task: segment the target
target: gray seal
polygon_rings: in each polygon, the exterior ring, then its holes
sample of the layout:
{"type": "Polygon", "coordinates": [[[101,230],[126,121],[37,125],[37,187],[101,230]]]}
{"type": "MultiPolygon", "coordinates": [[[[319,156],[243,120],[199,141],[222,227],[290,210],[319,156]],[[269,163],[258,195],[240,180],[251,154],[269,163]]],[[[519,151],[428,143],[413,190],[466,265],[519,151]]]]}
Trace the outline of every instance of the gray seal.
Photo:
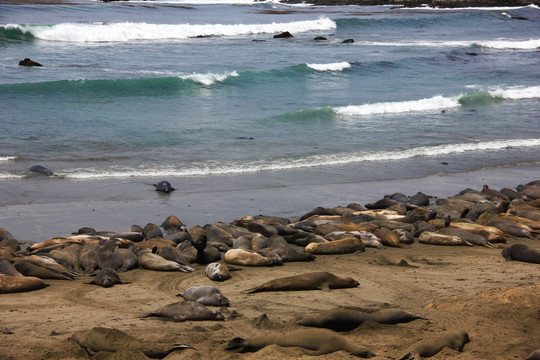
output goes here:
{"type": "Polygon", "coordinates": [[[205,273],[208,278],[214,281],[224,281],[232,277],[227,266],[223,264],[215,262],[207,265],[206,270],[205,268],[205,273]]]}
{"type": "Polygon", "coordinates": [[[29,168],[30,171],[36,173],[48,176],[52,176],[54,175],[53,171],[50,170],[40,165],[35,165],[29,168]]]}
{"type": "Polygon", "coordinates": [[[224,317],[222,313],[216,310],[210,310],[205,305],[192,301],[184,301],[182,302],[178,302],[166,305],[154,311],[142,315],[143,318],[148,317],[162,317],[170,319],[177,322],[181,322],[190,320],[194,321],[213,320],[224,320],[224,317]]]}
{"type": "Polygon", "coordinates": [[[87,284],[93,284],[101,286],[106,288],[114,286],[116,284],[126,284],[126,282],[122,282],[118,274],[114,269],[106,268],[99,271],[96,275],[94,279],[87,284]]]}
{"type": "Polygon", "coordinates": [[[153,185],[156,189],[156,191],[160,191],[166,193],[172,192],[173,191],[177,189],[173,188],[171,184],[167,181],[161,181],[153,185]]]}
{"type": "Polygon", "coordinates": [[[468,334],[464,331],[457,331],[455,332],[450,332],[441,334],[420,342],[414,345],[408,350],[406,354],[399,358],[399,360],[412,360],[417,358],[417,355],[423,357],[430,357],[440,352],[443,348],[447,346],[455,350],[462,351],[464,346],[470,341],[468,334]]]}
{"type": "Polygon", "coordinates": [[[186,289],[183,293],[176,295],[183,297],[185,300],[194,301],[207,306],[229,306],[230,302],[228,298],[223,295],[220,290],[213,286],[209,285],[202,285],[193,287],[186,289]]]}

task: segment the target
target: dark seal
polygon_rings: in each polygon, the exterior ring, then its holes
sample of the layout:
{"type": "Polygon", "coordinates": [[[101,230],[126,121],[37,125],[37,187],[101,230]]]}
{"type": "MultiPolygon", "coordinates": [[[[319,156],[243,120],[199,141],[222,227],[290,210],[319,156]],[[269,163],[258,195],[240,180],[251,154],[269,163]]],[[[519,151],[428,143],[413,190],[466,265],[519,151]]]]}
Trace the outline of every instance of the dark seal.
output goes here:
{"type": "Polygon", "coordinates": [[[502,256],[508,261],[514,260],[518,261],[525,262],[540,264],[540,251],[534,249],[524,244],[515,244],[507,248],[502,251],[502,256]]]}
{"type": "Polygon", "coordinates": [[[168,181],[161,181],[156,184],[153,184],[153,185],[156,189],[156,191],[160,191],[163,192],[168,193],[175,190],[172,186],[168,181]]]}

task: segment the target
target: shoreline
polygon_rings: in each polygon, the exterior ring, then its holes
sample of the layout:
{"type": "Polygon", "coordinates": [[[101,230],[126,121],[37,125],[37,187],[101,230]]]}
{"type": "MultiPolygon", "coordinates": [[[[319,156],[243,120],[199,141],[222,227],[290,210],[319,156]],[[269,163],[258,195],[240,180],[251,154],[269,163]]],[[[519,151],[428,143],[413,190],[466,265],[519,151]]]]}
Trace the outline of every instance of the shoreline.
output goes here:
{"type": "MultiPolygon", "coordinates": [[[[123,231],[135,224],[143,226],[149,223],[161,224],[170,214],[176,216],[189,227],[219,221],[230,222],[243,216],[268,215],[295,218],[319,206],[326,207],[345,206],[352,202],[363,204],[381,199],[384,195],[399,192],[411,196],[421,191],[434,198],[451,196],[466,188],[480,190],[485,183],[496,189],[507,187],[513,188],[520,184],[515,181],[527,182],[540,178],[540,164],[481,169],[469,172],[435,174],[420,178],[362,181],[339,183],[339,178],[333,178],[330,174],[317,182],[310,183],[302,182],[305,177],[301,172],[293,177],[272,178],[269,174],[240,177],[210,177],[202,179],[167,179],[178,189],[166,195],[156,191],[148,179],[131,179],[127,181],[78,181],[62,180],[50,182],[47,177],[37,177],[31,186],[25,185],[28,202],[0,206],[0,225],[12,233],[17,239],[29,243],[40,242],[55,236],[67,236],[85,226],[93,227],[100,231],[123,231]]],[[[3,192],[21,191],[23,186],[20,182],[0,183],[3,192]]]]}

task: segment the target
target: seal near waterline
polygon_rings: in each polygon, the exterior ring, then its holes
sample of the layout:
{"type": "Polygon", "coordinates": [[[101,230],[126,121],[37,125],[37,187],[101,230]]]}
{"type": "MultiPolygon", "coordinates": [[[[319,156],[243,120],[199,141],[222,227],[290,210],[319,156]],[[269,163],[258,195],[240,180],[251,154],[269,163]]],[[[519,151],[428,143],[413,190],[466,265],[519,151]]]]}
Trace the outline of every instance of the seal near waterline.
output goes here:
{"type": "Polygon", "coordinates": [[[323,329],[300,329],[287,332],[272,333],[254,337],[250,339],[246,339],[238,337],[234,338],[230,341],[225,349],[231,351],[242,353],[247,352],[255,352],[269,345],[276,345],[284,347],[301,347],[307,355],[314,356],[327,354],[342,350],[359,357],[367,358],[376,356],[364,347],[350,342],[344,337],[329,330],[323,329]]]}
{"type": "Polygon", "coordinates": [[[184,301],[182,302],[178,302],[166,305],[154,311],[142,315],[143,318],[150,317],[161,317],[168,318],[174,321],[181,322],[190,320],[192,321],[215,320],[220,321],[225,319],[222,313],[216,310],[210,310],[205,305],[192,301],[184,301]]]}
{"type": "Polygon", "coordinates": [[[223,295],[220,290],[213,286],[209,285],[201,285],[199,286],[193,287],[186,289],[183,293],[176,295],[182,297],[186,300],[193,301],[197,302],[206,306],[229,306],[230,302],[228,298],[223,295]]]}
{"type": "Polygon", "coordinates": [[[145,342],[131,336],[126,333],[119,330],[110,328],[94,327],[94,328],[75,332],[70,339],[74,341],[90,355],[94,354],[101,351],[110,353],[119,351],[123,349],[136,349],[141,351],[147,356],[153,358],[163,358],[173,351],[188,348],[195,349],[191,346],[183,344],[175,344],[171,345],[167,344],[151,343],[145,342]]]}
{"type": "Polygon", "coordinates": [[[429,339],[421,341],[411,347],[406,354],[399,358],[399,360],[410,360],[415,359],[419,356],[424,357],[430,357],[440,352],[443,348],[447,346],[455,350],[462,351],[464,346],[470,341],[470,339],[466,331],[454,331],[441,334],[429,339]]]}
{"type": "Polygon", "coordinates": [[[358,287],[359,282],[351,278],[342,278],[328,272],[313,272],[282,278],[274,279],[254,288],[242,291],[247,294],[268,291],[290,291],[313,290],[323,290],[327,291],[331,289],[348,288],[358,287]]]}
{"type": "Polygon", "coordinates": [[[165,192],[163,193],[168,193],[173,191],[177,189],[173,188],[171,184],[167,181],[161,181],[153,185],[156,189],[156,191],[165,192]]]}
{"type": "Polygon", "coordinates": [[[515,244],[507,248],[502,251],[502,256],[508,261],[514,260],[524,262],[540,264],[540,251],[532,248],[525,244],[515,244]]]}
{"type": "Polygon", "coordinates": [[[53,176],[54,174],[52,171],[40,165],[35,165],[29,168],[30,171],[36,173],[48,176],[53,176]]]}
{"type": "Polygon", "coordinates": [[[418,319],[427,320],[424,317],[408,312],[401,310],[386,309],[373,313],[367,313],[352,309],[337,308],[322,312],[313,316],[308,316],[296,322],[299,325],[312,327],[325,328],[337,331],[350,331],[356,328],[365,322],[369,321],[381,324],[391,324],[406,323],[418,319]]]}
{"type": "Polygon", "coordinates": [[[206,270],[205,268],[205,273],[208,278],[214,281],[224,281],[232,277],[227,266],[223,264],[216,262],[207,265],[206,270]]]}
{"type": "Polygon", "coordinates": [[[49,285],[40,279],[36,277],[24,276],[11,276],[0,274],[0,294],[10,293],[23,292],[41,289],[49,285]]]}
{"type": "Polygon", "coordinates": [[[127,284],[127,282],[122,282],[117,271],[109,268],[105,268],[98,272],[93,280],[86,284],[93,284],[101,286],[106,288],[114,286],[116,284],[127,284]]]}

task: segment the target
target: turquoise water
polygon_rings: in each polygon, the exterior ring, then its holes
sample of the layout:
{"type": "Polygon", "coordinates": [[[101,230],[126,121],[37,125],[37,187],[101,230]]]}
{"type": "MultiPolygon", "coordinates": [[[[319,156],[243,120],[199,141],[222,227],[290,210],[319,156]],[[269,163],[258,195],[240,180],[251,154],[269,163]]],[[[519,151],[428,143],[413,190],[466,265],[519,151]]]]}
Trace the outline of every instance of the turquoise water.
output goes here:
{"type": "MultiPolygon", "coordinates": [[[[337,181],[356,181],[410,177],[540,161],[540,11],[537,7],[442,10],[344,6],[340,7],[287,6],[274,3],[214,4],[195,4],[172,2],[79,3],[75,5],[33,6],[0,5],[0,183],[22,182],[30,176],[29,167],[41,163],[65,180],[149,178],[157,180],[215,176],[247,175],[262,183],[267,176],[298,176],[296,172],[306,170],[305,176],[316,178],[322,174],[339,174],[337,181]],[[19,68],[18,61],[28,57],[44,67],[19,68]],[[273,39],[274,35],[287,30],[295,36],[289,39],[273,39]],[[354,39],[354,43],[342,43],[346,39],[354,39]],[[320,35],[327,40],[314,41],[320,35]]],[[[16,195],[4,197],[4,203],[18,203],[16,195]]]]}

